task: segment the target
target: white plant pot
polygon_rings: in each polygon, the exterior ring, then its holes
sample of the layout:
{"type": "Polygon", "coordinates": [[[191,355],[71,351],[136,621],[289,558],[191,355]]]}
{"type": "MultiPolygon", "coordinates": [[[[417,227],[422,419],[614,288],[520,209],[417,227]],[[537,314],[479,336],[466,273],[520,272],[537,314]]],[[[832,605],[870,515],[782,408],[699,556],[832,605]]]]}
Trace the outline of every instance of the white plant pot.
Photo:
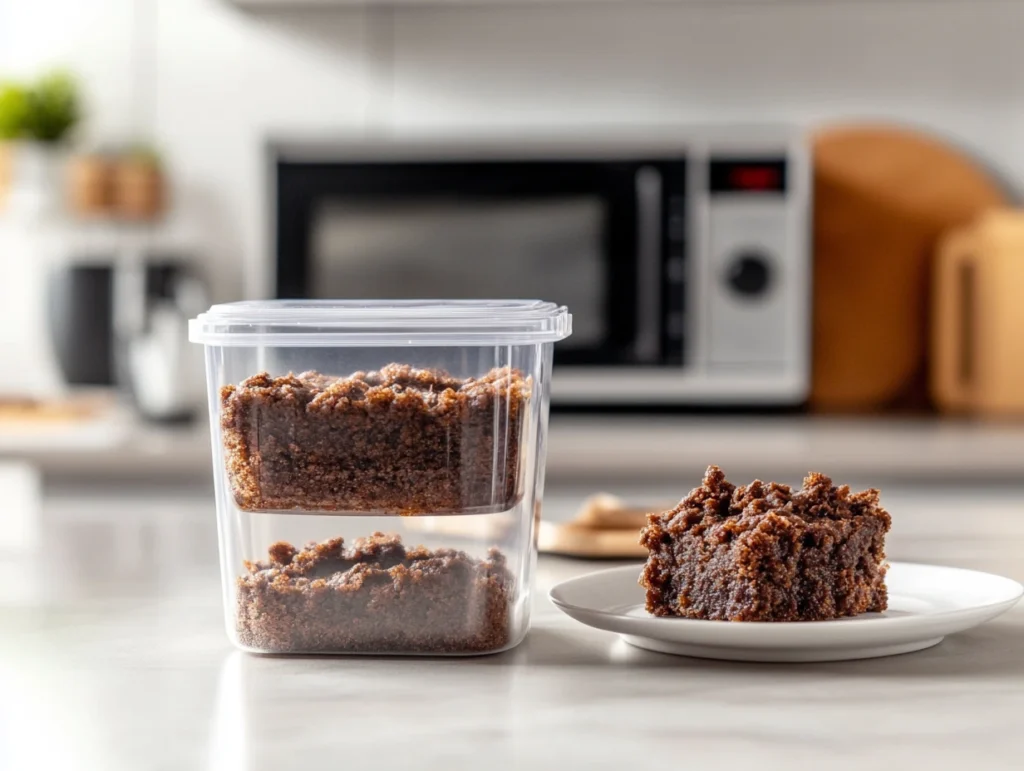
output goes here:
{"type": "Polygon", "coordinates": [[[0,213],[0,325],[18,332],[5,338],[3,376],[0,380],[0,393],[47,398],[58,396],[66,389],[51,345],[46,314],[46,275],[55,254],[62,250],[62,167],[64,156],[61,147],[28,141],[7,145],[8,185],[0,213]]]}
{"type": "Polygon", "coordinates": [[[19,141],[10,146],[10,168],[9,186],[3,214],[16,219],[37,219],[57,215],[61,209],[63,164],[65,159],[62,149],[56,145],[32,141],[19,141]]]}

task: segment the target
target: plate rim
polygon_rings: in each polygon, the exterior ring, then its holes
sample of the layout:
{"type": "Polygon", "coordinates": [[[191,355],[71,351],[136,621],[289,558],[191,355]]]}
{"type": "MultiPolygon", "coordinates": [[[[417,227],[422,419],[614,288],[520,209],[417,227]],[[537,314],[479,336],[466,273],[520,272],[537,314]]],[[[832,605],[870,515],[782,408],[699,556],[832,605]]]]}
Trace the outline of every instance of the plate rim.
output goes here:
{"type": "MultiPolygon", "coordinates": [[[[761,621],[743,622],[658,616],[632,617],[620,612],[578,605],[556,597],[556,592],[569,584],[591,579],[599,575],[637,570],[637,578],[643,564],[620,566],[596,570],[561,581],[548,590],[548,600],[565,613],[570,609],[611,619],[623,619],[647,622],[663,622],[675,625],[706,626],[710,624],[726,626],[757,626],[781,629],[792,629],[812,625],[816,629],[841,626],[848,631],[851,621],[869,621],[857,616],[819,621],[795,621],[777,622],[761,621]]],[[[998,574],[961,567],[899,560],[886,562],[889,567],[900,566],[928,568],[972,574],[1007,582],[1013,586],[1014,596],[987,603],[945,610],[928,614],[874,619],[870,621],[883,621],[889,626],[919,625],[924,618],[930,621],[960,616],[965,613],[976,613],[1005,606],[1007,610],[1018,602],[1024,594],[1024,585],[1013,579],[998,574]]]]}

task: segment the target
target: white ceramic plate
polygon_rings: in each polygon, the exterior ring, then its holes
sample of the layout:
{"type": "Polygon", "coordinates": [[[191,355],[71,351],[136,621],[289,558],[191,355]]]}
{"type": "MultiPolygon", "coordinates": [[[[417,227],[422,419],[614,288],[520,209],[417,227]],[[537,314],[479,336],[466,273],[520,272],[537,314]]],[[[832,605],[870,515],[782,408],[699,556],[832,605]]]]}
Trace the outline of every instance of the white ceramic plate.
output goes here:
{"type": "Polygon", "coordinates": [[[1022,585],[1007,578],[970,570],[910,563],[892,563],[887,575],[889,610],[831,622],[741,623],[654,617],[644,611],[644,591],[637,583],[640,570],[635,565],[596,572],[560,583],[550,591],[550,600],[570,617],[590,626],[618,633],[630,645],[665,653],[715,659],[772,662],[832,661],[886,656],[921,650],[938,644],[946,635],[970,629],[1000,615],[1014,605],[1024,593],[1022,585]]]}

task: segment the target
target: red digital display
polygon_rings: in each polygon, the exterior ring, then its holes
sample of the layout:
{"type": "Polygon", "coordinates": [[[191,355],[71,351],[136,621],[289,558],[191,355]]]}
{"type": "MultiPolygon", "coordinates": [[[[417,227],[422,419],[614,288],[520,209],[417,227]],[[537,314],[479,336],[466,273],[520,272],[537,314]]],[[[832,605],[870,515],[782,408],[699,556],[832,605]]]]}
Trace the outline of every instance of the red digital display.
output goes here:
{"type": "Polygon", "coordinates": [[[774,190],[778,188],[780,179],[780,173],[778,169],[770,166],[735,166],[730,171],[730,181],[735,189],[749,191],[774,190]]]}
{"type": "Polygon", "coordinates": [[[745,158],[713,158],[709,166],[709,188],[711,193],[762,195],[767,194],[775,195],[785,193],[787,186],[787,167],[786,160],[782,158],[760,157],[749,157],[745,158]]]}

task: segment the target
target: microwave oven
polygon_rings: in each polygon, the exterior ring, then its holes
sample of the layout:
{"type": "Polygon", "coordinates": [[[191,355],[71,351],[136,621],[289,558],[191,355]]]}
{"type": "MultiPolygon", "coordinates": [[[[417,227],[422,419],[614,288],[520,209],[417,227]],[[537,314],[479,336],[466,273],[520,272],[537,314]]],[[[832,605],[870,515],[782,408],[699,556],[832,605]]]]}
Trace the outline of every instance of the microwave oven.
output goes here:
{"type": "Polygon", "coordinates": [[[780,407],[803,404],[809,389],[810,258],[810,174],[808,153],[801,132],[782,128],[719,127],[652,132],[634,136],[588,131],[577,134],[457,139],[450,136],[340,142],[283,142],[270,145],[275,295],[280,298],[426,299],[537,298],[565,304],[573,315],[574,334],[556,347],[552,397],[554,405],[780,407]]]}

